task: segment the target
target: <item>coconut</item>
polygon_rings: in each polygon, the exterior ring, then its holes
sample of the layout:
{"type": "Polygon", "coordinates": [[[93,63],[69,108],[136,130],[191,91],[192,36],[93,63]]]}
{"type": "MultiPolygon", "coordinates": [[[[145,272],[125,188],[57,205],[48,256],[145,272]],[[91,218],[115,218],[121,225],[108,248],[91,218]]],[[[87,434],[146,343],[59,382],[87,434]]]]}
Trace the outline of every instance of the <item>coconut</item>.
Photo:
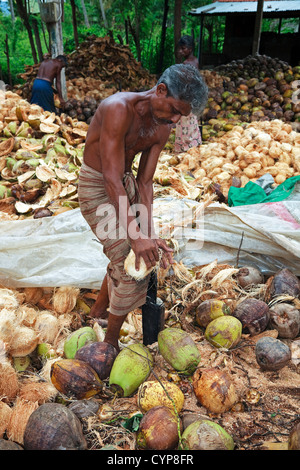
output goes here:
{"type": "Polygon", "coordinates": [[[56,403],[47,403],[42,405],[32,413],[27,423],[24,435],[24,446],[25,450],[87,450],[87,443],[83,434],[81,424],[79,419],[72,411],[62,404],[56,403]]]}
{"type": "Polygon", "coordinates": [[[55,291],[52,298],[52,302],[54,310],[59,314],[69,313],[73,310],[76,305],[76,303],[80,290],[80,289],[73,287],[64,286],[57,289],[55,291]]]}
{"type": "Polygon", "coordinates": [[[115,359],[109,377],[109,386],[116,395],[122,397],[127,397],[134,393],[138,388],[147,378],[150,374],[153,363],[153,358],[148,348],[142,344],[136,343],[122,349],[115,359]]]}
{"type": "Polygon", "coordinates": [[[236,276],[238,282],[240,286],[244,288],[245,287],[258,284],[262,284],[264,280],[262,273],[257,268],[250,266],[245,266],[241,268],[240,268],[236,276]]]}
{"type": "Polygon", "coordinates": [[[202,420],[197,420],[189,425],[184,431],[182,435],[182,448],[192,450],[233,450],[235,445],[232,438],[223,427],[213,421],[206,419],[200,419],[202,420]]]}
{"type": "Polygon", "coordinates": [[[285,294],[297,297],[300,295],[300,281],[297,276],[294,275],[291,271],[285,268],[275,274],[272,280],[268,290],[266,294],[267,298],[273,298],[279,295],[285,294]]]}
{"type": "Polygon", "coordinates": [[[270,326],[278,331],[279,337],[284,338],[288,338],[292,339],[297,337],[300,329],[300,311],[292,305],[287,303],[279,303],[270,308],[270,326]]]}
{"type": "Polygon", "coordinates": [[[97,415],[98,411],[100,407],[100,403],[96,400],[91,398],[92,399],[77,400],[73,401],[68,407],[72,412],[76,414],[77,417],[81,419],[91,417],[97,415]]]}
{"type": "Polygon", "coordinates": [[[21,357],[26,356],[34,351],[38,344],[39,340],[37,332],[32,329],[25,326],[17,326],[14,331],[9,347],[9,353],[13,356],[21,357]]]}
{"type": "Polygon", "coordinates": [[[288,345],[279,340],[275,338],[269,337],[262,337],[257,341],[255,349],[255,353],[257,362],[262,370],[277,371],[284,367],[290,362],[291,356],[291,351],[288,345]]]}
{"type": "Polygon", "coordinates": [[[23,447],[16,443],[5,439],[0,439],[0,450],[8,450],[13,451],[20,450],[24,450],[23,447]]]}
{"type": "Polygon", "coordinates": [[[100,342],[97,341],[90,344],[87,344],[76,351],[75,358],[81,360],[89,364],[96,372],[99,378],[103,380],[109,377],[114,361],[118,353],[116,349],[110,343],[100,342]]]}
{"type": "Polygon", "coordinates": [[[226,316],[221,316],[210,322],[207,327],[205,331],[205,339],[211,343],[214,347],[221,348],[232,349],[240,342],[242,333],[242,325],[240,321],[236,318],[230,315],[226,316]]]}
{"type": "Polygon", "coordinates": [[[201,360],[201,356],[196,344],[188,333],[178,328],[167,328],[159,332],[158,337],[158,343],[159,351],[165,360],[175,369],[185,375],[191,375],[195,370],[201,360]]]}
{"type": "Polygon", "coordinates": [[[81,348],[87,343],[93,342],[97,341],[97,337],[96,333],[93,328],[89,327],[83,327],[76,330],[69,335],[66,339],[64,343],[64,353],[65,357],[71,359],[75,357],[77,351],[81,348]]]}
{"type": "Polygon", "coordinates": [[[124,264],[124,268],[127,274],[134,279],[138,281],[144,279],[155,267],[154,265],[151,269],[147,269],[146,263],[142,257],[140,257],[140,261],[139,270],[136,269],[135,265],[136,257],[134,251],[131,249],[128,255],[125,260],[124,264]]]}
{"type": "Polygon", "coordinates": [[[179,414],[183,408],[184,400],[184,395],[180,388],[175,384],[170,382],[164,381],[147,381],[140,385],[138,390],[137,401],[138,405],[142,412],[146,412],[152,408],[159,405],[168,407],[172,410],[176,409],[179,414]]]}
{"type": "Polygon", "coordinates": [[[288,450],[300,450],[300,422],[299,422],[295,425],[294,425],[290,432],[288,440],[288,450]]]}
{"type": "Polygon", "coordinates": [[[270,318],[269,309],[268,305],[263,301],[253,298],[248,298],[241,301],[236,307],[233,313],[234,317],[240,320],[244,332],[249,334],[253,336],[262,332],[266,329],[270,318]]]}
{"type": "Polygon", "coordinates": [[[26,370],[30,365],[31,364],[31,360],[29,356],[25,356],[21,357],[13,357],[13,365],[17,372],[22,372],[26,370]]]}
{"type": "Polygon", "coordinates": [[[175,415],[167,406],[157,406],[150,409],[143,417],[140,423],[136,438],[137,446],[142,449],[149,450],[172,450],[177,447],[179,440],[179,430],[182,429],[182,424],[180,418],[175,415]]]}
{"type": "Polygon", "coordinates": [[[7,402],[11,402],[16,398],[19,388],[18,376],[16,371],[9,362],[5,363],[0,363],[0,396],[3,401],[7,402]]]}
{"type": "Polygon", "coordinates": [[[68,397],[74,397],[78,399],[88,398],[95,395],[101,391],[103,386],[102,382],[96,373],[89,364],[85,363],[85,362],[73,359],[61,359],[53,363],[51,367],[50,377],[52,383],[57,390],[68,397]]]}
{"type": "Polygon", "coordinates": [[[206,328],[209,323],[216,318],[225,314],[227,315],[230,314],[230,309],[224,302],[219,300],[210,299],[200,303],[196,310],[196,321],[199,326],[206,328]]]}
{"type": "Polygon", "coordinates": [[[9,405],[2,401],[0,401],[0,438],[2,438],[7,428],[9,422],[11,418],[12,413],[12,409],[9,405]]]}
{"type": "Polygon", "coordinates": [[[57,357],[57,355],[56,351],[52,346],[50,343],[41,343],[37,346],[37,350],[36,351],[38,356],[39,356],[43,359],[48,359],[57,357]]]}
{"type": "Polygon", "coordinates": [[[39,338],[39,342],[53,343],[57,336],[59,332],[59,322],[57,318],[51,312],[45,311],[41,311],[37,317],[34,327],[34,329],[37,333],[39,338]]]}
{"type": "Polygon", "coordinates": [[[16,442],[20,444],[24,444],[24,434],[27,423],[30,416],[39,406],[37,402],[29,402],[18,397],[12,409],[12,413],[10,421],[8,425],[6,433],[8,438],[9,439],[16,442]]]}
{"type": "Polygon", "coordinates": [[[238,397],[236,389],[229,375],[224,371],[214,368],[209,368],[202,370],[198,369],[193,376],[193,389],[196,397],[200,404],[213,413],[223,413],[232,408],[234,404],[238,401],[238,397]]]}

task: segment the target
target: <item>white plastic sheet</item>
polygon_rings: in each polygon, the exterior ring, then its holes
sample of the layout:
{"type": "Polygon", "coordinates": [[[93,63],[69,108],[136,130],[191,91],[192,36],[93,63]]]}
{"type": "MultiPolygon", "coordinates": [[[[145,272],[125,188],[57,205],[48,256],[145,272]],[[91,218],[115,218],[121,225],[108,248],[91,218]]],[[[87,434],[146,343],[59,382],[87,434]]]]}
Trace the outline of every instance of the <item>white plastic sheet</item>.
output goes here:
{"type": "MultiPolygon", "coordinates": [[[[300,208],[298,194],[294,194],[283,202],[242,206],[231,208],[222,204],[214,203],[205,210],[204,218],[199,217],[196,229],[189,228],[184,231],[184,236],[178,237],[179,252],[175,259],[182,260],[186,266],[204,265],[216,260],[220,263],[226,263],[235,265],[239,246],[243,237],[242,245],[239,254],[239,265],[251,264],[258,267],[265,273],[271,274],[283,267],[291,269],[296,275],[300,276],[300,208]]],[[[70,285],[82,288],[99,288],[105,274],[108,261],[103,253],[102,248],[82,216],[78,208],[53,217],[15,221],[0,221],[0,282],[9,287],[26,287],[30,286],[55,287],[70,285]]],[[[154,214],[156,223],[164,223],[168,225],[172,207],[174,213],[178,213],[186,205],[198,206],[194,201],[174,200],[159,198],[154,201],[154,214]]]]}

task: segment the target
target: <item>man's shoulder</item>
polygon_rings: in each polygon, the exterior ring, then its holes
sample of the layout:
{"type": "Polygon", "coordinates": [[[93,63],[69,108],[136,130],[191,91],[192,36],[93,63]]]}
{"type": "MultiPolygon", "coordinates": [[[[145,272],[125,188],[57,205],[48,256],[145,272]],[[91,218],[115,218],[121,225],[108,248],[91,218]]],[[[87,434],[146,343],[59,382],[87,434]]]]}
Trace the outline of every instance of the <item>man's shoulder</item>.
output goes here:
{"type": "Polygon", "coordinates": [[[114,111],[122,114],[130,113],[132,102],[130,95],[129,97],[127,92],[121,92],[110,96],[102,101],[100,105],[100,107],[103,111],[105,110],[114,111]]]}

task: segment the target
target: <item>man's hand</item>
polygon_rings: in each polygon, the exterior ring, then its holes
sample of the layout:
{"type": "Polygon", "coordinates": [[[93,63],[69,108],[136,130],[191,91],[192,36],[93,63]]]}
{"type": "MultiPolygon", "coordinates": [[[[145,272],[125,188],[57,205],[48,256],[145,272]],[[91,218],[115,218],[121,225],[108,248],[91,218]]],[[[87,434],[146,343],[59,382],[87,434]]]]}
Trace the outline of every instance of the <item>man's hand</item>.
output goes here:
{"type": "Polygon", "coordinates": [[[173,264],[172,249],[168,247],[165,241],[161,239],[139,238],[135,240],[131,240],[131,247],[135,253],[136,257],[136,261],[135,266],[136,270],[139,270],[140,264],[140,256],[144,259],[147,269],[150,269],[155,266],[157,262],[161,261],[161,265],[165,270],[169,264],[173,264]],[[161,260],[159,254],[159,250],[160,248],[163,252],[161,260]]]}
{"type": "Polygon", "coordinates": [[[167,269],[169,265],[174,263],[173,256],[173,249],[169,247],[163,239],[157,239],[156,241],[158,248],[162,250],[162,256],[160,262],[161,266],[163,269],[167,269]]]}

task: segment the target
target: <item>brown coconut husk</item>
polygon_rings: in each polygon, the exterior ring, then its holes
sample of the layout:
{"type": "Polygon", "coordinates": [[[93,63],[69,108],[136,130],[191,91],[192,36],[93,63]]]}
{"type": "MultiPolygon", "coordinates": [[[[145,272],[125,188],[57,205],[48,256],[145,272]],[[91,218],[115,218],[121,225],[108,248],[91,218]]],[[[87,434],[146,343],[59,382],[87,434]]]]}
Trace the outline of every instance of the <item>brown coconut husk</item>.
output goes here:
{"type": "Polygon", "coordinates": [[[39,379],[33,378],[26,382],[21,385],[19,390],[18,397],[26,401],[29,401],[34,403],[36,402],[40,405],[44,403],[52,401],[58,393],[57,389],[51,384],[47,382],[43,381],[36,381],[39,379]]]}
{"type": "Polygon", "coordinates": [[[0,313],[0,340],[7,345],[10,345],[13,336],[15,332],[15,329],[18,324],[17,318],[14,311],[9,309],[3,308],[0,313]]]}
{"type": "Polygon", "coordinates": [[[8,426],[9,422],[11,418],[12,413],[12,409],[9,405],[2,401],[0,401],[0,438],[2,438],[8,426]]]}
{"type": "Polygon", "coordinates": [[[64,286],[55,290],[52,298],[52,302],[54,310],[57,314],[61,314],[70,313],[75,308],[78,296],[79,296],[80,290],[79,288],[64,286]]]}
{"type": "Polygon", "coordinates": [[[33,327],[37,318],[38,314],[38,312],[36,308],[30,307],[26,305],[22,305],[22,306],[18,308],[15,312],[22,326],[33,327]]]}
{"type": "Polygon", "coordinates": [[[17,373],[10,363],[0,363],[0,399],[7,403],[12,402],[16,398],[19,388],[19,383],[17,373]]]}
{"type": "Polygon", "coordinates": [[[16,309],[19,305],[19,301],[16,292],[10,289],[5,288],[1,288],[0,291],[0,310],[1,308],[12,309],[16,309]]]}
{"type": "Polygon", "coordinates": [[[38,315],[35,323],[34,328],[37,333],[39,337],[39,342],[53,343],[55,340],[59,332],[59,322],[56,316],[54,316],[51,312],[47,311],[41,311],[38,315]]]}
{"type": "Polygon", "coordinates": [[[38,407],[38,402],[27,401],[23,399],[18,397],[12,409],[12,413],[10,421],[8,425],[6,433],[9,440],[22,444],[24,443],[24,434],[27,423],[30,416],[38,407]]]}
{"type": "Polygon", "coordinates": [[[42,299],[43,295],[43,289],[39,287],[26,287],[28,288],[24,288],[23,292],[25,296],[25,302],[31,304],[36,304],[42,299]]]}
{"type": "Polygon", "coordinates": [[[26,356],[34,351],[37,346],[39,342],[39,337],[37,332],[31,328],[24,326],[17,326],[11,339],[9,346],[9,352],[11,356],[16,357],[22,357],[26,356]]]}

